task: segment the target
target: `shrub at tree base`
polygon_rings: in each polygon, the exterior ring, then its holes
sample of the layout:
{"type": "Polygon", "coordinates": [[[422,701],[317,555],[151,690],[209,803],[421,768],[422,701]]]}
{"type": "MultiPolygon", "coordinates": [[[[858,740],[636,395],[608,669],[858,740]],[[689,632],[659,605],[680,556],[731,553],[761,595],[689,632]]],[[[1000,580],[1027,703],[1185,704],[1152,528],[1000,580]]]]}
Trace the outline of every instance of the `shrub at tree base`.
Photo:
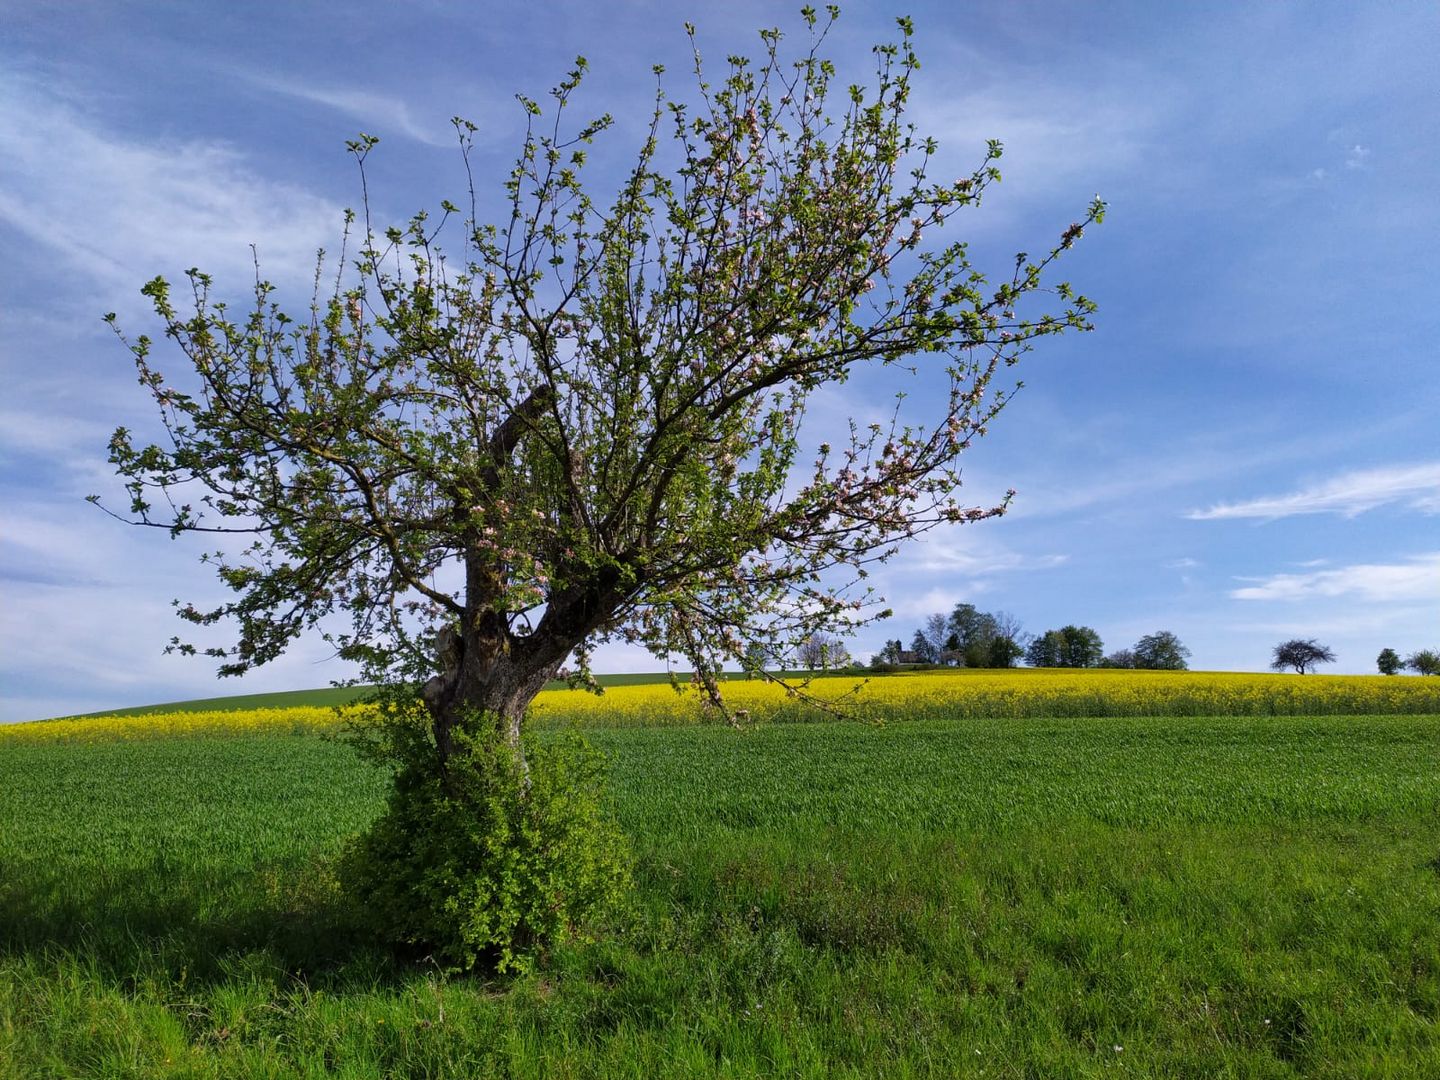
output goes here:
{"type": "Polygon", "coordinates": [[[415,725],[407,735],[399,721],[386,721],[387,735],[371,746],[399,765],[386,812],[355,842],[341,865],[342,880],[364,906],[367,924],[384,943],[400,943],[452,970],[490,969],[503,973],[527,971],[544,947],[581,934],[623,900],[630,887],[628,847],[602,801],[603,758],[575,734],[544,743],[526,743],[525,765],[491,729],[500,721],[481,717],[468,721],[442,771],[436,769],[434,748],[415,725]]]}

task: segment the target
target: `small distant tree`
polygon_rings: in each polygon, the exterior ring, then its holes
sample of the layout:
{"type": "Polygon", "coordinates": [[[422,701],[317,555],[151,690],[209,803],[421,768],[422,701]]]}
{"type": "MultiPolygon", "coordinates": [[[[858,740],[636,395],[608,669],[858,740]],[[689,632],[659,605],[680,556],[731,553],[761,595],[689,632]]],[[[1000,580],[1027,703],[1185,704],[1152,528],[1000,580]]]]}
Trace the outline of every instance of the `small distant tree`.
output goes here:
{"type": "Polygon", "coordinates": [[[1333,663],[1336,659],[1335,654],[1327,647],[1312,639],[1292,639],[1276,645],[1273,650],[1273,657],[1270,665],[1272,669],[1279,671],[1291,669],[1300,674],[1310,673],[1319,663],[1333,663]]]}
{"type": "Polygon", "coordinates": [[[818,631],[809,636],[796,650],[797,659],[802,669],[813,671],[822,671],[846,666],[850,660],[848,649],[839,637],[818,631]]]}
{"type": "Polygon", "coordinates": [[[1097,667],[1103,657],[1103,643],[1099,633],[1092,628],[1084,626],[1067,625],[1060,630],[1063,641],[1060,666],[1080,668],[1097,667]]]}
{"type": "Polygon", "coordinates": [[[1380,674],[1389,676],[1398,674],[1404,664],[1398,654],[1394,649],[1387,647],[1382,649],[1377,658],[1377,668],[1380,674]]]}
{"type": "Polygon", "coordinates": [[[1065,641],[1061,632],[1057,630],[1050,630],[1032,639],[1026,650],[1025,660],[1028,665],[1034,667],[1057,667],[1062,665],[1065,641]]]}
{"type": "Polygon", "coordinates": [[[967,667],[984,667],[990,665],[990,648],[992,640],[1000,633],[995,617],[978,609],[971,603],[959,603],[950,613],[947,622],[951,650],[959,654],[967,667]]]}
{"type": "Polygon", "coordinates": [[[916,630],[911,640],[909,651],[914,654],[917,661],[923,663],[939,663],[941,648],[933,643],[926,635],[923,630],[916,630]]]}
{"type": "Polygon", "coordinates": [[[1133,651],[1136,668],[1164,670],[1187,670],[1187,659],[1191,652],[1174,633],[1167,631],[1160,631],[1143,636],[1136,644],[1133,651]]]}
{"type": "Polygon", "coordinates": [[[1025,655],[1025,648],[1013,637],[1007,634],[999,634],[991,639],[988,645],[985,666],[993,668],[1012,668],[1025,655]]]}
{"type": "Polygon", "coordinates": [[[1111,668],[1132,669],[1138,667],[1136,654],[1134,650],[1121,648],[1105,656],[1100,663],[1100,667],[1111,668]]]}
{"type": "Polygon", "coordinates": [[[871,657],[871,667],[893,666],[900,663],[903,645],[899,639],[887,640],[879,651],[871,657]]]}
{"type": "Polygon", "coordinates": [[[757,678],[774,664],[774,658],[770,649],[763,643],[756,640],[747,644],[741,663],[742,669],[746,672],[747,678],[757,678]]]}
{"type": "Polygon", "coordinates": [[[1032,640],[1025,652],[1026,663],[1035,667],[1075,667],[1082,668],[1099,666],[1104,656],[1103,643],[1098,633],[1093,628],[1071,624],[1056,630],[1051,630],[1032,640]]]}
{"type": "Polygon", "coordinates": [[[1420,675],[1440,675],[1440,651],[1426,649],[1413,653],[1405,660],[1405,666],[1420,675]]]}

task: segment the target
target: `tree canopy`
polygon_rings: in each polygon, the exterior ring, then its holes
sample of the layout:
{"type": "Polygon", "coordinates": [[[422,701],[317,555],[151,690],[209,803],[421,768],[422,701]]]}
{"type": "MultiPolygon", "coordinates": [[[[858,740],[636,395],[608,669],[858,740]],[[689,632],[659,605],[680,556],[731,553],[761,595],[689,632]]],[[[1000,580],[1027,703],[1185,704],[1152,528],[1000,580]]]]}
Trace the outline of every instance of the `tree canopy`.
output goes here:
{"type": "Polygon", "coordinates": [[[1025,654],[1026,663],[1035,667],[1074,667],[1079,668],[1100,666],[1104,656],[1102,640],[1096,630],[1086,626],[1078,626],[1071,624],[1056,630],[1051,630],[1031,640],[1025,654]]]}
{"type": "Polygon", "coordinates": [[[1420,675],[1440,675],[1440,651],[1429,649],[1423,649],[1415,652],[1406,658],[1405,666],[1420,675]]]}
{"type": "MultiPolygon", "coordinates": [[[[143,289],[185,362],[181,379],[164,374],[148,336],[129,342],[140,377],[158,405],[168,438],[142,445],[122,426],[110,441],[111,460],[128,485],[131,519],[171,531],[253,533],[242,554],[214,557],[228,602],[179,608],[192,624],[234,624],[234,644],[207,649],[230,675],[276,659],[302,632],[318,630],[372,679],[423,678],[442,760],[460,707],[502,713],[516,745],[525,704],[571,658],[611,638],[686,657],[718,705],[714,673],[754,641],[797,645],[818,632],[844,632],[885,612],[859,579],[902,542],[942,522],[979,522],[1006,509],[960,502],[958,459],[1003,408],[1009,390],[996,378],[1041,336],[1088,328],[1093,304],[1062,283],[1046,287],[1056,306],[1039,303],[1044,272],[1104,211],[1098,200],[1036,258],[1022,252],[995,278],[972,267],[965,242],[945,232],[1000,179],[998,141],[965,176],[934,176],[937,146],[904,119],[918,65],[909,20],[899,20],[899,41],[876,48],[873,80],[842,87],[820,50],[829,22],[806,10],[810,44],[787,59],[779,30],[763,30],[760,62],[731,56],[714,82],[694,51],[698,93],[686,102],[669,97],[661,68],[648,131],[632,168],[603,200],[587,180],[587,146],[612,125],[610,116],[572,124],[572,100],[586,70],[584,59],[552,92],[550,110],[521,97],[530,124],[505,186],[506,211],[495,224],[480,220],[476,196],[390,228],[353,214],[331,288],[322,265],[308,316],[289,317],[264,279],[238,312],[197,269],[182,292],[158,277],[143,289]],[[867,365],[927,378],[924,408],[892,409],[889,421],[852,423],[840,438],[808,443],[807,400],[867,365]]],[[[378,140],[363,135],[350,146],[363,169],[378,140]]],[[[455,121],[468,167],[475,125],[455,121]]]]}
{"type": "Polygon", "coordinates": [[[1163,630],[1142,636],[1133,648],[1135,662],[1134,666],[1138,668],[1164,670],[1187,670],[1190,651],[1173,632],[1163,630]]]}
{"type": "Polygon", "coordinates": [[[1333,651],[1313,639],[1292,639],[1278,644],[1274,647],[1271,665],[1272,669],[1279,671],[1290,669],[1300,674],[1310,673],[1319,663],[1333,663],[1336,657],[1333,651]]]}

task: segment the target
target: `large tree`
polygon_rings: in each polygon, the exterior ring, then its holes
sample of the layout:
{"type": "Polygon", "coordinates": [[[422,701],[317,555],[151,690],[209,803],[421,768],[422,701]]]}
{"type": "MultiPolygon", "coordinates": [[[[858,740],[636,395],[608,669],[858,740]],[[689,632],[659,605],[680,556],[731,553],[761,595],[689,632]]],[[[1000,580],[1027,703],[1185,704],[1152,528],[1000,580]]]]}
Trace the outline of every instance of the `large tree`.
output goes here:
{"type": "MultiPolygon", "coordinates": [[[[120,428],[109,447],[136,521],[172,532],[253,533],[254,543],[215,560],[229,600],[179,609],[192,624],[236,626],[234,643],[209,648],[225,675],[272,661],[312,628],[377,680],[420,680],[437,769],[443,774],[466,716],[487,715],[523,765],[521,726],[532,697],[567,661],[612,638],[687,657],[703,689],[722,704],[714,673],[757,640],[777,650],[884,614],[856,580],[903,541],[941,523],[982,521],[1006,508],[960,502],[958,460],[1007,401],[999,376],[1039,337],[1088,326],[1093,304],[1061,283],[1042,289],[1042,274],[1104,211],[1098,200],[1037,257],[1020,254],[995,278],[980,273],[949,229],[999,178],[996,141],[965,176],[936,176],[937,146],[905,121],[917,64],[907,19],[895,44],[878,47],[873,80],[842,87],[819,50],[829,24],[806,10],[811,44],[785,59],[779,31],[763,31],[760,61],[729,57],[720,77],[701,73],[693,100],[673,101],[660,85],[638,157],[606,199],[592,193],[586,151],[611,118],[571,124],[568,114],[585,62],[554,89],[551,115],[522,97],[530,121],[497,224],[484,222],[475,196],[399,227],[372,226],[368,204],[346,232],[352,246],[302,318],[289,318],[264,280],[242,310],[219,301],[211,277],[193,270],[183,291],[157,277],[143,289],[184,360],[178,378],[163,373],[149,337],[127,341],[167,433],[151,445],[120,428]],[[898,390],[891,418],[818,433],[804,425],[813,393],[879,368],[898,390]],[[902,406],[899,391],[913,380],[925,391],[902,406]]],[[[350,146],[363,167],[377,140],[364,135],[350,146]]],[[[468,169],[474,125],[456,121],[468,169]]]]}

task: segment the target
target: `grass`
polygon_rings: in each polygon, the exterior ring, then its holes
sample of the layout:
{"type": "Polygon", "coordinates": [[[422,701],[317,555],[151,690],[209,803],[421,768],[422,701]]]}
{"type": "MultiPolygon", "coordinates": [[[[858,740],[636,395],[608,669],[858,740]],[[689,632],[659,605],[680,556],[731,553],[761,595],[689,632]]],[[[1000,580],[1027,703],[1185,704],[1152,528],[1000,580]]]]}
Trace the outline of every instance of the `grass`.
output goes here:
{"type": "Polygon", "coordinates": [[[839,723],[727,728],[592,729],[588,737],[611,755],[614,808],[636,847],[636,905],[592,942],[558,948],[535,977],[489,984],[398,965],[358,940],[328,871],[335,852],[379,808],[385,781],[333,741],[287,733],[83,743],[0,742],[0,1077],[578,1076],[1427,1077],[1440,1070],[1440,716],[925,720],[882,727],[839,723]]]}

